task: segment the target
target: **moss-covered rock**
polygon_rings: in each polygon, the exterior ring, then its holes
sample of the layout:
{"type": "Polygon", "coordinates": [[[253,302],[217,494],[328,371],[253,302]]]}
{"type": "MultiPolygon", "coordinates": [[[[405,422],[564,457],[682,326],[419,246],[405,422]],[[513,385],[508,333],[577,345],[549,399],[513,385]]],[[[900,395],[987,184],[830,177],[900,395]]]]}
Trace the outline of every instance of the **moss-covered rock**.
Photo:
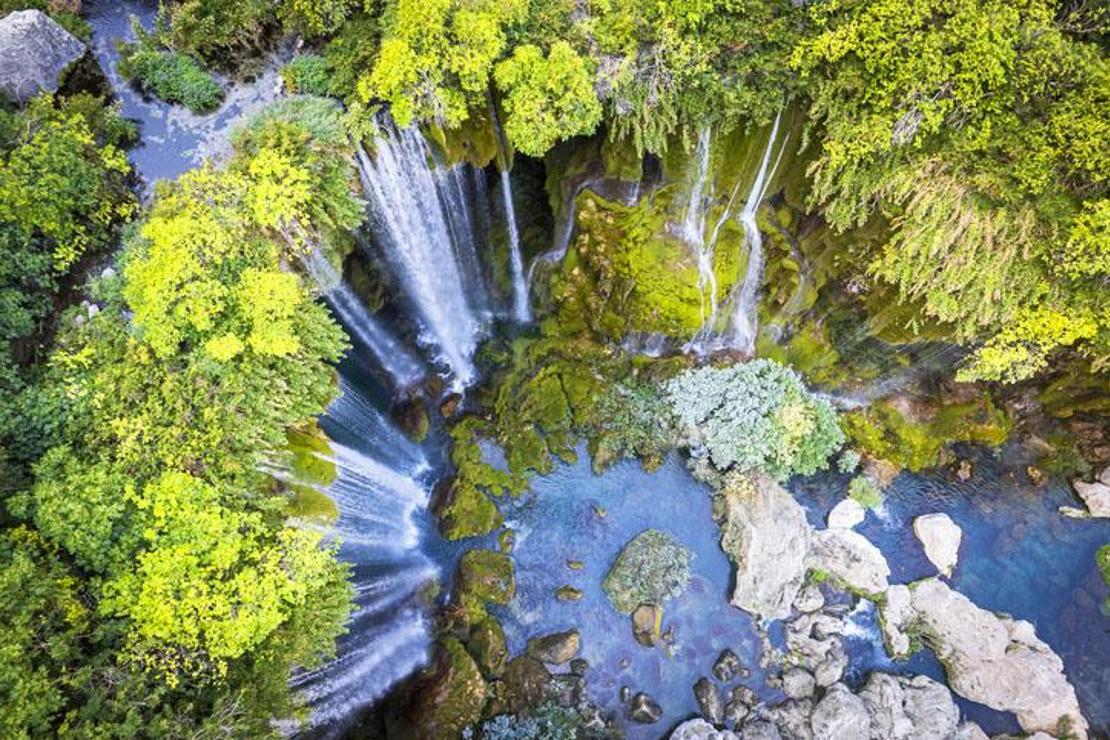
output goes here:
{"type": "Polygon", "coordinates": [[[693,555],[670,536],[658,530],[646,530],[635,537],[623,548],[603,582],[603,588],[616,610],[629,615],[640,604],[662,605],[665,600],[680,595],[685,588],[690,578],[689,566],[693,555]]]}
{"type": "Polygon", "coordinates": [[[436,508],[441,532],[446,539],[454,540],[485,535],[503,525],[503,518],[497,507],[484,492],[474,485],[469,485],[456,476],[449,484],[442,503],[436,508]]]}
{"type": "Polygon", "coordinates": [[[980,399],[931,407],[898,399],[880,402],[868,408],[843,415],[841,421],[845,433],[860,448],[876,458],[887,460],[912,471],[918,471],[941,463],[943,450],[952,442],[978,443],[993,447],[1000,446],[1008,437],[1012,428],[1012,422],[1004,410],[996,407],[987,395],[980,399]]]}
{"type": "Polygon", "coordinates": [[[386,723],[389,737],[401,740],[454,740],[462,735],[463,730],[480,720],[487,695],[487,685],[477,665],[461,643],[453,638],[444,638],[437,647],[432,665],[420,674],[393,698],[386,723]]]}
{"type": "Polygon", "coordinates": [[[484,675],[490,678],[497,678],[503,673],[508,659],[508,651],[504,634],[500,624],[490,616],[481,620],[471,628],[467,642],[467,648],[484,675]]]}
{"type": "Polygon", "coordinates": [[[502,682],[505,688],[504,697],[508,710],[515,714],[524,713],[541,705],[547,700],[548,690],[552,680],[551,674],[540,660],[527,655],[521,655],[510,661],[502,677],[502,682]]]}
{"type": "Polygon", "coordinates": [[[480,608],[487,603],[504,605],[510,602],[515,593],[515,583],[511,558],[503,553],[487,550],[476,550],[467,551],[460,560],[456,573],[455,580],[459,602],[467,607],[480,608]]]}

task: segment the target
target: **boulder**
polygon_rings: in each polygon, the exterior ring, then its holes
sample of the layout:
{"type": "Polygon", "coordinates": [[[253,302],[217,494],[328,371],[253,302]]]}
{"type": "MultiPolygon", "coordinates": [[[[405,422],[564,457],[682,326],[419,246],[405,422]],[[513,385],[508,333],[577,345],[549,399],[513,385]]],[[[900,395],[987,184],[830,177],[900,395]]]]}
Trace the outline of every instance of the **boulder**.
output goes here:
{"type": "Polygon", "coordinates": [[[999,710],[1014,713],[1023,730],[1054,732],[1061,718],[1070,721],[1073,735],[1078,738],[1087,738],[1087,724],[1080,711],[1075,691],[1065,676],[1063,662],[1036,634],[1031,623],[991,613],[937,579],[933,578],[918,582],[912,588],[914,620],[919,624],[946,671],[950,688],[961,696],[999,710]]]}
{"type": "Polygon", "coordinates": [[[501,675],[507,662],[508,654],[505,637],[500,624],[495,619],[488,617],[479,622],[471,628],[466,647],[485,676],[496,678],[501,675]]]}
{"type": "Polygon", "coordinates": [[[731,604],[765,619],[780,619],[789,616],[792,604],[804,581],[811,532],[804,510],[786,490],[769,478],[759,477],[749,492],[731,491],[722,494],[718,502],[721,516],[721,547],[736,566],[735,586],[731,604]]]}
{"type": "Polygon", "coordinates": [[[631,616],[633,636],[636,641],[646,647],[654,646],[659,641],[660,637],[662,614],[662,609],[652,605],[642,604],[633,611],[631,616]]]}
{"type": "Polygon", "coordinates": [[[1110,479],[1110,466],[1102,472],[1099,480],[1089,483],[1078,479],[1072,482],[1073,487],[1078,495],[1084,502],[1091,517],[1104,518],[1110,517],[1110,482],[1106,479],[1110,479]]]}
{"type": "Polygon", "coordinates": [[[814,677],[810,672],[800,667],[794,666],[786,669],[782,676],[782,690],[789,699],[799,699],[812,697],[815,691],[816,685],[814,677]]]}
{"type": "Polygon", "coordinates": [[[717,687],[707,678],[702,677],[693,685],[693,691],[701,713],[711,724],[718,725],[723,723],[724,705],[717,687]]]}
{"type": "Polygon", "coordinates": [[[44,13],[38,10],[23,10],[10,13],[0,19],[0,94],[10,102],[22,105],[41,92],[56,92],[64,72],[87,52],[85,45],[44,13]]]}
{"type": "Polygon", "coordinates": [[[859,502],[852,498],[845,498],[833,507],[827,518],[827,527],[834,528],[852,529],[865,520],[865,510],[859,502]]]}
{"type": "Polygon", "coordinates": [[[979,725],[970,721],[965,721],[958,726],[956,731],[953,736],[953,740],[989,740],[989,736],[985,733],[979,725]]]}
{"type": "Polygon", "coordinates": [[[724,713],[724,718],[725,722],[732,723],[735,727],[746,718],[752,708],[744,701],[736,696],[736,691],[734,690],[731,698],[725,706],[724,713]]]}
{"type": "Polygon", "coordinates": [[[871,733],[870,717],[863,700],[853,694],[844,684],[838,683],[828,688],[822,700],[814,707],[811,722],[814,740],[858,740],[869,737],[871,733]]]}
{"type": "Polygon", "coordinates": [[[455,581],[460,602],[466,605],[479,606],[487,602],[504,605],[511,601],[515,593],[515,583],[511,558],[503,553],[487,550],[476,549],[465,552],[459,562],[455,577],[455,581]]]}
{"type": "Polygon", "coordinates": [[[659,721],[662,715],[662,709],[659,704],[646,694],[642,692],[633,696],[630,705],[629,712],[629,716],[632,721],[643,724],[651,724],[659,721]]]}
{"type": "Polygon", "coordinates": [[[816,532],[813,537],[812,549],[807,560],[809,567],[824,571],[851,590],[869,595],[880,594],[887,590],[890,569],[881,552],[865,537],[853,531],[844,529],[828,529],[816,532]]]}
{"type": "Polygon", "coordinates": [[[564,585],[557,589],[555,594],[557,599],[561,601],[577,602],[581,600],[583,596],[582,591],[570,585],[564,585]]]}
{"type": "Polygon", "coordinates": [[[962,538],[962,531],[946,513],[934,513],[920,516],[914,519],[913,526],[914,534],[921,543],[928,558],[942,575],[950,576],[957,563],[959,549],[962,538]]]}
{"type": "Polygon", "coordinates": [[[568,662],[576,656],[580,648],[580,634],[576,629],[564,632],[554,633],[530,639],[527,644],[526,650],[527,654],[545,663],[560,665],[568,662]]]}
{"type": "Polygon", "coordinates": [[[474,661],[459,641],[453,638],[446,638],[438,645],[431,665],[415,677],[391,700],[386,720],[391,736],[428,738],[441,737],[458,737],[464,729],[478,721],[487,695],[487,685],[474,661]]]}
{"type": "Polygon", "coordinates": [[[893,740],[947,740],[955,734],[959,719],[959,710],[947,688],[926,676],[905,677],[876,672],[870,675],[866,684],[859,694],[870,716],[872,737],[893,740]]]}
{"type": "Polygon", "coordinates": [[[908,656],[912,648],[912,643],[905,630],[909,627],[913,617],[912,595],[908,586],[897,584],[888,588],[881,609],[882,618],[880,622],[887,648],[893,658],[899,658],[908,656]]]}
{"type": "Polygon", "coordinates": [[[670,740],[740,740],[740,736],[730,730],[718,730],[706,721],[700,718],[686,721],[677,726],[669,736],[670,740]]]}
{"type": "Polygon", "coordinates": [[[814,677],[818,686],[827,687],[839,682],[848,666],[849,660],[841,641],[837,639],[830,639],[831,647],[824,659],[814,667],[814,677]]]}
{"type": "Polygon", "coordinates": [[[501,678],[505,688],[505,697],[509,711],[516,714],[523,713],[542,704],[548,697],[552,676],[541,661],[528,655],[522,655],[510,660],[501,678]]]}
{"type": "Polygon", "coordinates": [[[664,600],[680,595],[685,588],[690,578],[689,566],[693,555],[670,536],[657,530],[647,530],[634,537],[623,549],[603,581],[603,588],[617,611],[628,614],[642,604],[663,605],[664,600]]]}
{"type": "Polygon", "coordinates": [[[766,719],[759,718],[750,720],[744,724],[741,736],[745,740],[783,740],[782,736],[774,723],[766,719]]]}

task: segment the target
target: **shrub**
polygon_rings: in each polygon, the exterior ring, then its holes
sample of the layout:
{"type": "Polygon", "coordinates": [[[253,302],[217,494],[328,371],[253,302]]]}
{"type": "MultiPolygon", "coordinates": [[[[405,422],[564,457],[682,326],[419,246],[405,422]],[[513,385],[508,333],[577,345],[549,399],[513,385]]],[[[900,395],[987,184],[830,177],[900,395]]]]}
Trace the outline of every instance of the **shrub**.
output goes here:
{"type": "Polygon", "coordinates": [[[706,367],[688,370],[665,384],[665,391],[685,437],[695,457],[706,457],[718,471],[764,472],[781,481],[794,474],[810,474],[825,466],[827,459],[845,441],[834,411],[827,402],[809,393],[795,372],[772,361],[762,359],[724,368],[706,367]]]}
{"type": "Polygon", "coordinates": [[[883,504],[883,493],[872,479],[865,475],[860,475],[853,478],[849,483],[848,496],[865,508],[878,509],[883,504]]]}
{"type": "Polygon", "coordinates": [[[282,68],[281,75],[288,92],[292,94],[325,95],[329,92],[329,85],[328,66],[324,57],[314,54],[303,54],[297,56],[282,68]]]}
{"type": "Polygon", "coordinates": [[[139,33],[139,42],[121,47],[120,71],[126,79],[136,81],[143,90],[165,102],[184,105],[194,112],[201,113],[214,110],[223,99],[223,90],[213,77],[193,57],[177,52],[157,48],[147,34],[139,33]]]}

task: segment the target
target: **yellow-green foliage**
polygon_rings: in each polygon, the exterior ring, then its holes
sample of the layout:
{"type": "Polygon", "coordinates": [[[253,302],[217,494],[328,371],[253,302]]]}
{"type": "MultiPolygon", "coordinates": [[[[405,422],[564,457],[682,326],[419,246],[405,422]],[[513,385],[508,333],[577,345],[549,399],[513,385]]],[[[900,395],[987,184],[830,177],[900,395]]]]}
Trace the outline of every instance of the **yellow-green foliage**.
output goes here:
{"type": "Polygon", "coordinates": [[[453,443],[451,456],[456,472],[450,484],[445,503],[438,510],[441,531],[447,539],[453,540],[486,534],[501,526],[503,519],[498,509],[489,496],[522,489],[523,481],[486,463],[483,458],[478,436],[484,425],[477,417],[467,417],[450,430],[453,443]]]}
{"type": "Polygon", "coordinates": [[[889,461],[912,471],[918,471],[940,463],[942,449],[951,442],[969,442],[998,447],[1008,438],[1012,424],[1004,410],[995,407],[988,396],[979,401],[943,405],[924,414],[921,420],[910,419],[890,402],[880,402],[866,409],[842,415],[841,424],[848,437],[862,450],[877,458],[889,461]]]}

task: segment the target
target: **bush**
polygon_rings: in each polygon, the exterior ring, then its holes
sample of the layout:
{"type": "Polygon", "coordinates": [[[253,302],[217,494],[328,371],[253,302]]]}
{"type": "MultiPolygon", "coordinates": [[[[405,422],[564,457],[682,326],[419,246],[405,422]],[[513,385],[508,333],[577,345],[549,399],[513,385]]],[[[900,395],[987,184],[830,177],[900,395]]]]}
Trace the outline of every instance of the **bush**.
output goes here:
{"type": "Polygon", "coordinates": [[[282,68],[281,75],[289,94],[327,95],[329,91],[328,65],[324,57],[314,54],[303,54],[296,57],[282,68]]]}
{"type": "Polygon", "coordinates": [[[121,49],[120,72],[128,79],[137,82],[143,90],[166,102],[184,105],[197,114],[214,110],[223,99],[223,90],[216,81],[194,58],[181,53],[154,48],[144,38],[139,43],[125,46],[121,49]]]}
{"type": "Polygon", "coordinates": [[[665,384],[665,391],[694,457],[706,457],[718,471],[764,472],[781,481],[794,474],[810,474],[826,466],[827,458],[839,448],[844,440],[835,412],[827,402],[809,393],[793,370],[772,361],[760,359],[747,363],[722,368],[706,367],[688,370],[665,384]]]}

